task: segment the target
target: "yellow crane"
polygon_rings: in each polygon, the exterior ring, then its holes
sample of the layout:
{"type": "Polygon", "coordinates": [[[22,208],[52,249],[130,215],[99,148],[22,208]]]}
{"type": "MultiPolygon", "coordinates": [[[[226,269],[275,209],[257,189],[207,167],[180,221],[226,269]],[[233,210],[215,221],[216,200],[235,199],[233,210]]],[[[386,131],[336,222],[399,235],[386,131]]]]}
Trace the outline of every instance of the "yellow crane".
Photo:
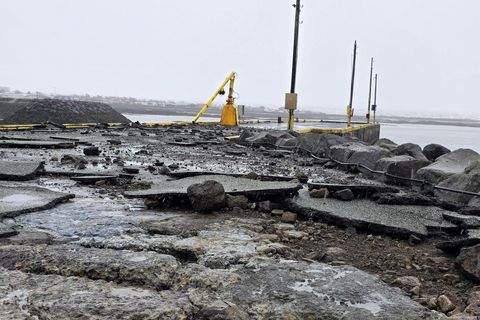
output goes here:
{"type": "Polygon", "coordinates": [[[220,120],[220,124],[226,126],[238,126],[238,114],[237,109],[234,103],[234,96],[233,98],[236,74],[235,72],[231,72],[219,87],[208,101],[202,108],[192,122],[194,125],[198,120],[206,111],[211,105],[217,96],[225,94],[225,87],[229,82],[229,91],[227,100],[225,105],[222,111],[221,119],[220,120]]]}

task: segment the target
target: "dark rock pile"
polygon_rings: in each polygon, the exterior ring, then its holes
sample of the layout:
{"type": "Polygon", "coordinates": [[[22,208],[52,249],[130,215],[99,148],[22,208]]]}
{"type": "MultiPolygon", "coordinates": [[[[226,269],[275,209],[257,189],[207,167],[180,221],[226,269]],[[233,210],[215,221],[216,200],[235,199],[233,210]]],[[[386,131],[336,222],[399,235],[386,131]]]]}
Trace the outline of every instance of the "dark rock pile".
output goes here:
{"type": "Polygon", "coordinates": [[[36,124],[49,122],[61,124],[76,123],[131,123],[128,119],[108,105],[103,103],[79,101],[62,100],[52,99],[37,99],[33,100],[14,100],[2,101],[2,109],[10,109],[16,111],[6,115],[0,123],[7,124],[36,124]]]}

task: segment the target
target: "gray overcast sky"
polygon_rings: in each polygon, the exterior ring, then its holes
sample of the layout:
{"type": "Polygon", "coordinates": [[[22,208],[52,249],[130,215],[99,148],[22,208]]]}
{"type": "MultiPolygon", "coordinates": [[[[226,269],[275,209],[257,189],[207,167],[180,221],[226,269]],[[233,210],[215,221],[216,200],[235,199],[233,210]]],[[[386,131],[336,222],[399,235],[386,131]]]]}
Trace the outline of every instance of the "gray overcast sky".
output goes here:
{"type": "MultiPolygon", "coordinates": [[[[231,69],[239,73],[237,90],[241,96],[237,103],[274,106],[283,106],[284,93],[289,90],[293,36],[294,0],[0,0],[0,39],[2,46],[0,53],[0,85],[26,90],[53,92],[55,86],[58,93],[81,93],[195,101],[205,101],[231,69]]],[[[369,60],[374,55],[379,76],[379,105],[383,113],[411,115],[456,115],[480,117],[480,51],[480,0],[304,0],[301,32],[297,89],[300,107],[318,111],[343,112],[347,103],[353,40],[359,40],[358,72],[355,102],[357,112],[363,112],[367,103],[369,60]]]]}

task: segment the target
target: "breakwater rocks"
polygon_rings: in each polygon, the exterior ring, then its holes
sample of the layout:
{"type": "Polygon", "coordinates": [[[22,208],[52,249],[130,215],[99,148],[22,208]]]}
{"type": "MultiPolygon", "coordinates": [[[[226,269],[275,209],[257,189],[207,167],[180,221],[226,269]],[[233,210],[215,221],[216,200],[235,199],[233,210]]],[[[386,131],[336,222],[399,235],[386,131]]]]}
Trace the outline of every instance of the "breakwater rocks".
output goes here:
{"type": "Polygon", "coordinates": [[[383,140],[373,146],[336,136],[315,134],[299,135],[281,132],[210,126],[129,127],[116,129],[65,130],[60,129],[2,133],[0,150],[0,314],[10,319],[398,319],[475,319],[480,313],[479,271],[475,262],[478,252],[480,226],[475,199],[450,199],[427,188],[379,177],[365,168],[372,167],[408,177],[419,177],[419,171],[434,166],[436,180],[476,191],[474,183],[466,183],[476,175],[476,154],[470,151],[449,152],[437,146],[429,147],[429,153],[412,144],[398,146],[392,141],[383,140]],[[462,158],[461,153],[470,154],[471,162],[453,165],[449,159],[462,158]],[[364,166],[345,164],[354,161],[364,166]]]}
{"type": "Polygon", "coordinates": [[[49,122],[59,124],[84,123],[130,123],[130,121],[107,104],[94,102],[77,101],[53,99],[36,99],[32,100],[22,99],[8,99],[2,98],[0,101],[0,124],[39,124],[49,122]]]}

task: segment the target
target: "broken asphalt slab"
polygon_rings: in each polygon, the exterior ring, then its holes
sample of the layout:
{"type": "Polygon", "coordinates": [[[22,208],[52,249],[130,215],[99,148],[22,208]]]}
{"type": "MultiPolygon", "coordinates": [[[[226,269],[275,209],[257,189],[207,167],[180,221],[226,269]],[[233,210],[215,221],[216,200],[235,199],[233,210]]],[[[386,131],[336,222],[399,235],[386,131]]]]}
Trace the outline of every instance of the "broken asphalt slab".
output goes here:
{"type": "Polygon", "coordinates": [[[311,218],[338,225],[358,228],[371,231],[406,237],[413,235],[421,237],[426,237],[435,231],[457,231],[460,227],[445,220],[443,214],[449,211],[434,207],[429,207],[402,205],[385,205],[377,204],[369,200],[358,200],[350,202],[346,202],[328,198],[326,199],[320,199],[310,198],[307,190],[301,190],[298,196],[293,199],[287,200],[287,205],[290,210],[306,218],[311,218]]]}
{"type": "Polygon", "coordinates": [[[193,184],[202,183],[208,180],[213,180],[222,184],[227,194],[234,195],[244,195],[253,199],[262,199],[270,197],[285,197],[293,194],[301,188],[300,184],[292,182],[277,182],[263,181],[219,175],[201,175],[187,178],[159,183],[154,183],[151,189],[137,191],[125,192],[126,197],[152,198],[154,199],[168,196],[187,197],[187,188],[193,184]]]}
{"type": "Polygon", "coordinates": [[[73,194],[68,194],[56,192],[47,189],[36,187],[14,187],[0,186],[0,218],[15,217],[22,214],[49,209],[60,203],[67,201],[75,197],[73,194]]]}
{"type": "Polygon", "coordinates": [[[242,268],[234,272],[227,270],[220,273],[215,270],[202,270],[194,269],[190,271],[192,287],[189,291],[189,296],[199,309],[198,319],[233,319],[227,315],[236,310],[234,319],[341,319],[347,320],[368,319],[401,319],[405,320],[422,319],[437,319],[436,315],[384,283],[376,277],[352,267],[336,267],[320,263],[310,263],[260,257],[252,259],[242,268]],[[218,289],[213,292],[205,288],[207,283],[218,289]],[[213,294],[216,300],[202,298],[213,294]],[[224,308],[217,308],[223,304],[224,308]]]}
{"type": "Polygon", "coordinates": [[[450,253],[458,254],[463,247],[467,247],[476,245],[480,243],[480,229],[470,229],[465,232],[466,237],[449,241],[445,241],[437,244],[437,248],[450,253]]]}
{"type": "Polygon", "coordinates": [[[8,246],[0,247],[0,266],[10,270],[21,270],[28,273],[47,274],[54,274],[68,276],[83,275],[93,280],[102,280],[139,285],[161,290],[171,287],[174,274],[180,265],[174,257],[153,252],[136,252],[124,250],[86,248],[76,245],[66,244],[64,245],[17,246],[8,246]]]}
{"type": "Polygon", "coordinates": [[[78,182],[82,184],[95,184],[96,182],[103,181],[112,181],[117,178],[115,177],[117,176],[109,176],[95,175],[93,176],[81,176],[71,177],[71,180],[73,180],[78,182]]]}
{"type": "MultiPolygon", "coordinates": [[[[167,173],[168,176],[178,178],[178,179],[206,175],[220,175],[233,177],[237,178],[241,178],[246,176],[248,174],[242,173],[235,173],[221,172],[203,171],[181,170],[174,170],[176,171],[171,171],[167,173]]],[[[258,175],[258,180],[263,181],[290,181],[299,178],[292,176],[268,175],[258,175]]],[[[298,179],[302,182],[307,182],[308,178],[306,179],[298,179]]]]}
{"type": "Polygon", "coordinates": [[[0,306],[0,313],[3,319],[87,319],[91,320],[110,319],[193,319],[193,306],[185,294],[169,291],[157,291],[118,285],[114,283],[100,280],[93,280],[77,277],[66,277],[55,275],[36,275],[0,268],[0,295],[2,299],[0,306]]]}
{"type": "Polygon", "coordinates": [[[19,181],[25,181],[34,179],[39,172],[43,169],[43,162],[35,162],[13,161],[8,161],[2,160],[0,163],[0,180],[19,181]]]}
{"type": "Polygon", "coordinates": [[[0,148],[44,148],[65,149],[74,148],[76,143],[67,142],[40,140],[0,140],[0,148]]]}

